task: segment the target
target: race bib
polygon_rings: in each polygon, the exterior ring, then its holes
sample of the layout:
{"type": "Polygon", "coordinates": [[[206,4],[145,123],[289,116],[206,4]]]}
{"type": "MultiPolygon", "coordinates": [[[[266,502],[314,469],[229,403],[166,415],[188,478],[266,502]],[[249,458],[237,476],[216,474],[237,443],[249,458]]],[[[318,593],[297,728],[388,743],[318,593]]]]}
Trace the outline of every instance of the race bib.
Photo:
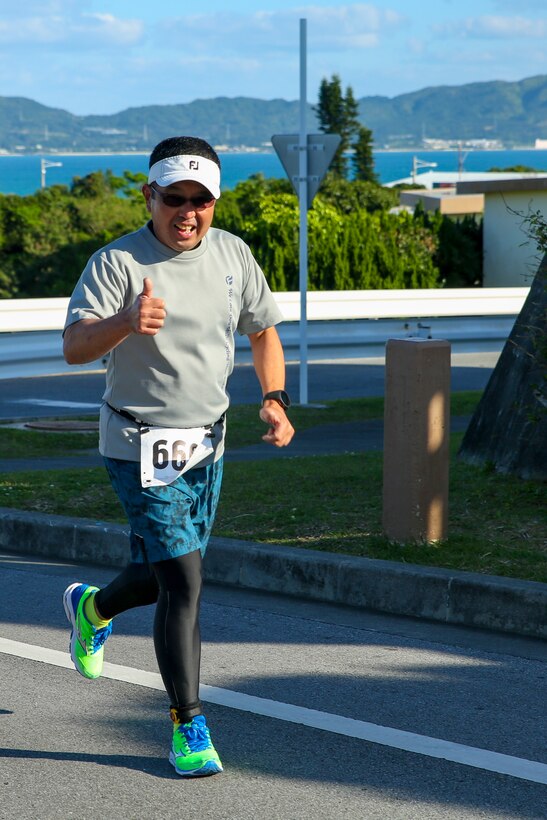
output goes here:
{"type": "Polygon", "coordinates": [[[183,429],[150,427],[141,429],[141,487],[167,485],[172,483],[186,471],[196,466],[214,451],[209,428],[204,427],[183,429]]]}

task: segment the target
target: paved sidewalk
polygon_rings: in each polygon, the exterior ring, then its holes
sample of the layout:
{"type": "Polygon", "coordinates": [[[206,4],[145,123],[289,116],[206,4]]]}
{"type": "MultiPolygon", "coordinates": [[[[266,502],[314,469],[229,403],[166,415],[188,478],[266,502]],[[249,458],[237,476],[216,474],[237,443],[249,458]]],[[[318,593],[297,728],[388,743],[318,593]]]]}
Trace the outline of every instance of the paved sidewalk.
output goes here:
{"type": "MultiPolygon", "coordinates": [[[[408,564],[212,537],[205,564],[205,578],[209,581],[371,609],[388,613],[547,638],[547,584],[408,564]]],[[[117,567],[125,564],[128,554],[127,531],[125,527],[107,523],[0,508],[0,548],[10,551],[117,567]]],[[[339,425],[325,424],[299,433],[290,447],[279,450],[262,443],[228,452],[225,460],[255,460],[383,449],[383,426],[381,419],[339,425]]],[[[96,466],[102,464],[102,457],[91,453],[85,457],[23,460],[0,460],[0,472],[96,466]]],[[[454,417],[451,424],[453,430],[465,430],[469,418],[454,417]]]]}

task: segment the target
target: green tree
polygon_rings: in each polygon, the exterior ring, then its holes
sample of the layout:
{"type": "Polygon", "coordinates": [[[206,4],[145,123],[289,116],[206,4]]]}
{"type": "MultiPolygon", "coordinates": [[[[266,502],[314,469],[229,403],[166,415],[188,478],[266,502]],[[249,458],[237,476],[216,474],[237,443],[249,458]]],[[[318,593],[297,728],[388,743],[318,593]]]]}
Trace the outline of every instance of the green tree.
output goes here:
{"type": "Polygon", "coordinates": [[[434,263],[440,269],[443,287],[481,287],[483,279],[482,243],[483,222],[472,215],[467,215],[462,219],[456,220],[439,212],[427,212],[419,201],[414,211],[413,219],[420,226],[433,232],[437,239],[437,245],[434,254],[434,263]]]}
{"type": "Polygon", "coordinates": [[[124,197],[140,204],[142,204],[142,187],[147,181],[147,175],[143,173],[131,172],[126,170],[120,180],[121,184],[118,190],[120,194],[124,197]]]}
{"type": "Polygon", "coordinates": [[[345,150],[349,148],[353,138],[358,133],[361,126],[359,119],[359,108],[354,96],[352,87],[348,85],[343,101],[344,108],[343,111],[342,138],[346,145],[345,150]]]}
{"type": "Polygon", "coordinates": [[[318,104],[314,108],[318,118],[320,130],[326,133],[336,133],[341,134],[344,124],[344,100],[342,90],[340,75],[334,74],[329,82],[328,78],[323,78],[320,84],[318,99],[318,104]]]}
{"type": "Polygon", "coordinates": [[[330,80],[324,78],[320,85],[317,105],[315,109],[321,131],[330,134],[339,134],[341,141],[330,167],[331,173],[340,178],[347,178],[349,169],[347,154],[353,147],[352,168],[355,179],[374,183],[378,182],[374,169],[373,147],[372,131],[361,124],[359,120],[359,108],[351,86],[347,87],[344,95],[340,76],[334,73],[330,80]]]}
{"type": "Polygon", "coordinates": [[[495,166],[490,168],[488,172],[501,172],[524,173],[542,173],[545,171],[533,167],[522,164],[511,165],[513,166],[503,167],[499,167],[495,166]]]}
{"type": "Polygon", "coordinates": [[[110,170],[104,171],[99,171],[93,172],[83,177],[76,177],[72,179],[71,192],[74,197],[91,198],[100,198],[109,196],[118,191],[123,185],[123,179],[114,176],[110,170]]]}
{"type": "Polygon", "coordinates": [[[317,115],[320,130],[324,133],[331,134],[337,134],[341,137],[341,141],[330,167],[334,174],[343,178],[347,177],[348,171],[348,162],[346,156],[353,136],[359,126],[358,118],[358,105],[354,98],[352,88],[348,87],[344,96],[340,76],[334,73],[330,81],[325,78],[321,81],[318,98],[318,103],[314,109],[317,115]]]}
{"type": "Polygon", "coordinates": [[[320,198],[330,203],[341,213],[349,214],[356,210],[363,209],[372,212],[379,210],[387,210],[398,205],[400,196],[391,188],[383,187],[375,183],[358,180],[350,181],[336,176],[332,172],[328,172],[320,187],[318,194],[320,198]]]}
{"type": "Polygon", "coordinates": [[[355,179],[363,181],[377,183],[378,181],[374,168],[373,145],[372,131],[364,126],[359,126],[356,140],[353,145],[354,153],[352,159],[353,170],[355,179]]]}
{"type": "MultiPolygon", "coordinates": [[[[74,181],[73,190],[63,186],[53,186],[28,197],[0,196],[0,296],[5,298],[69,296],[90,254],[116,237],[140,227],[147,220],[147,212],[138,190],[143,180],[125,176],[119,178],[106,174],[74,181]]],[[[309,288],[315,290],[439,287],[443,273],[438,271],[440,226],[434,220],[389,212],[397,197],[392,191],[370,182],[346,180],[331,174],[314,201],[308,215],[309,247],[309,288]]],[[[215,211],[215,226],[236,232],[248,243],[274,290],[298,290],[298,200],[288,180],[270,179],[257,175],[222,194],[215,211]]]]}
{"type": "Polygon", "coordinates": [[[132,183],[126,179],[99,172],[74,180],[71,190],[61,185],[48,187],[31,196],[21,197],[13,195],[0,196],[0,296],[13,298],[65,296],[70,294],[89,256],[116,236],[136,229],[145,222],[147,214],[142,199],[123,194],[132,183]]]}

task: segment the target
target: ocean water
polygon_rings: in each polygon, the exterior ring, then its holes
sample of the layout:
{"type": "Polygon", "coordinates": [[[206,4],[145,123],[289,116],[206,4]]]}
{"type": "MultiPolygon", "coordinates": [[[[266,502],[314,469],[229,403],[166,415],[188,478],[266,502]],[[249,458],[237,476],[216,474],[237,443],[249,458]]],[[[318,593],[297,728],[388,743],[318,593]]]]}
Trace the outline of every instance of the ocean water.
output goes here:
{"type": "MultiPolygon", "coordinates": [[[[70,185],[74,177],[81,177],[98,170],[110,170],[119,177],[125,171],[146,173],[148,154],[45,155],[0,156],[0,193],[26,195],[34,193],[41,185],[41,158],[63,165],[46,168],[45,179],[47,185],[60,184],[70,185]]],[[[379,151],[374,153],[376,173],[383,184],[411,175],[414,155],[426,162],[436,162],[438,171],[458,171],[459,156],[457,151],[379,151]]],[[[223,189],[230,189],[253,174],[260,173],[267,177],[284,177],[285,173],[276,153],[229,153],[221,154],[223,189]]],[[[547,172],[547,150],[517,149],[513,150],[481,150],[471,151],[464,155],[464,171],[487,171],[494,167],[509,167],[515,165],[524,165],[547,172]]]]}

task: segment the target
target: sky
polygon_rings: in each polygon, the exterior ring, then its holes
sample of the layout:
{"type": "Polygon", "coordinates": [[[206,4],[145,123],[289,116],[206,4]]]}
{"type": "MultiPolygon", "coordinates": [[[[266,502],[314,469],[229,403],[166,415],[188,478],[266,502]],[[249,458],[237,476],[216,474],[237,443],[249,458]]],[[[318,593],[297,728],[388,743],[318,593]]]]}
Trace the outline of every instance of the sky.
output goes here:
{"type": "Polygon", "coordinates": [[[350,85],[356,98],[377,95],[392,97],[431,86],[454,85],[494,80],[515,81],[547,72],[547,0],[381,0],[369,3],[336,3],[332,0],[317,0],[307,5],[288,0],[209,0],[186,7],[180,0],[36,0],[0,0],[0,96],[26,98],[79,115],[115,113],[134,106],[177,104],[223,96],[297,100],[300,93],[300,19],[307,20],[307,102],[316,103],[320,80],[339,74],[344,88],[350,85]]]}

